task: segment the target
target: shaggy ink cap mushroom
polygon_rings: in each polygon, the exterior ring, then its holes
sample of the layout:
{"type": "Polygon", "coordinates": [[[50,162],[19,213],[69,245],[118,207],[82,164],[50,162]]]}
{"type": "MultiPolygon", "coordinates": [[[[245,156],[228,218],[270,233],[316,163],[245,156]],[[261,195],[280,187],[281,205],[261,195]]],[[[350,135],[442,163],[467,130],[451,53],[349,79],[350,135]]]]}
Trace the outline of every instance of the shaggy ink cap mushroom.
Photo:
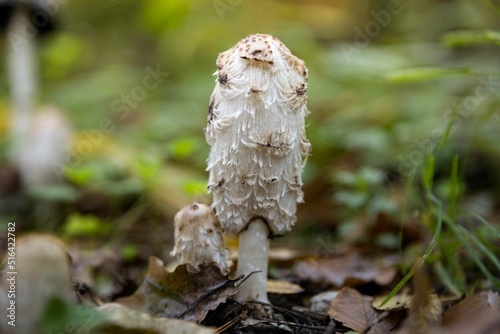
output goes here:
{"type": "Polygon", "coordinates": [[[308,112],[306,106],[307,94],[307,70],[303,61],[292,55],[289,49],[274,36],[263,34],[254,34],[246,37],[229,50],[220,54],[217,60],[216,85],[210,99],[206,137],[211,149],[208,161],[209,180],[208,188],[213,194],[213,206],[225,232],[239,236],[239,253],[237,275],[255,273],[240,287],[236,300],[243,302],[251,300],[268,302],[266,289],[269,236],[283,234],[291,229],[296,221],[296,205],[303,200],[301,173],[304,161],[312,147],[306,138],[304,118],[308,112]]]}
{"type": "Polygon", "coordinates": [[[183,208],[175,215],[175,232],[174,230],[175,245],[171,255],[176,257],[179,264],[186,264],[189,271],[198,273],[200,264],[214,262],[225,276],[229,273],[230,260],[228,260],[229,254],[229,250],[225,248],[225,245],[222,233],[222,229],[216,216],[212,209],[204,204],[194,203],[183,208]]]}
{"type": "Polygon", "coordinates": [[[310,153],[311,145],[306,138],[304,119],[307,113],[307,70],[303,61],[292,55],[289,49],[274,36],[263,34],[255,34],[246,37],[229,50],[220,54],[217,60],[216,86],[210,100],[206,138],[211,147],[207,170],[210,172],[208,189],[213,193],[213,206],[225,231],[231,234],[240,234],[254,218],[262,218],[268,224],[271,235],[280,235],[290,230],[296,222],[296,204],[303,201],[301,172],[304,158],[310,153]]]}

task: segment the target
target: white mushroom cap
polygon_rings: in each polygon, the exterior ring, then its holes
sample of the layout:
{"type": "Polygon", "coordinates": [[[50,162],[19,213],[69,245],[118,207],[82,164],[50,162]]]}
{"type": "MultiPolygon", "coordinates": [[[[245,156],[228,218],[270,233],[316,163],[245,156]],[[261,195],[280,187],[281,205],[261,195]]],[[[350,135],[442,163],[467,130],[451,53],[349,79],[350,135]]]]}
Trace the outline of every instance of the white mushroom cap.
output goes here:
{"type": "Polygon", "coordinates": [[[264,34],[255,34],[246,37],[229,50],[220,54],[217,60],[216,85],[210,101],[206,138],[211,147],[210,155],[207,169],[210,173],[208,189],[213,193],[213,206],[225,231],[232,234],[239,234],[255,218],[264,219],[268,225],[271,233],[277,235],[282,234],[291,229],[296,220],[296,204],[303,201],[301,172],[304,158],[310,152],[311,146],[305,135],[304,117],[308,113],[306,105],[307,95],[307,70],[303,61],[292,55],[289,49],[275,37],[264,34]]]}
{"type": "Polygon", "coordinates": [[[55,3],[51,0],[0,0],[0,30],[10,23],[13,18],[15,10],[20,8],[27,11],[26,21],[22,23],[26,26],[27,23],[31,25],[43,34],[50,32],[55,29],[56,21],[54,23],[56,14],[58,13],[53,10],[63,3],[55,3]]]}
{"type": "Polygon", "coordinates": [[[55,163],[63,161],[67,152],[67,148],[71,143],[73,139],[73,131],[70,123],[66,116],[58,109],[54,107],[43,107],[36,115],[30,125],[26,134],[24,143],[19,154],[19,167],[23,184],[27,186],[33,186],[43,184],[55,183],[61,178],[54,166],[55,163]]]}
{"type": "Polygon", "coordinates": [[[230,263],[228,259],[229,255],[229,250],[225,248],[222,229],[216,216],[212,209],[208,206],[204,204],[194,203],[183,208],[175,215],[175,245],[171,255],[176,256],[177,260],[179,264],[187,264],[188,270],[195,272],[199,271],[199,266],[203,263],[215,262],[220,268],[223,274],[228,274],[230,263]]]}

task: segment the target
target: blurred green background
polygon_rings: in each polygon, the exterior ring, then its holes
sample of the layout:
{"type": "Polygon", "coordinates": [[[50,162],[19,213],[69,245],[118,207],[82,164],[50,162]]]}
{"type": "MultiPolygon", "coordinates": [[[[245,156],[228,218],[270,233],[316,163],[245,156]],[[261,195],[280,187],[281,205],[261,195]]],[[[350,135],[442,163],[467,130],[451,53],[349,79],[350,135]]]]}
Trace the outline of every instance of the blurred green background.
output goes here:
{"type": "MultiPolygon", "coordinates": [[[[480,214],[491,222],[499,222],[500,196],[500,3],[496,1],[438,0],[402,1],[297,0],[291,1],[206,0],[86,1],[59,1],[55,31],[39,39],[40,90],[36,105],[53,105],[61,109],[72,123],[77,140],[64,163],[66,181],[27,191],[15,186],[2,192],[2,221],[17,220],[22,231],[53,229],[64,236],[75,238],[94,236],[115,240],[122,235],[143,242],[149,253],[165,252],[165,244],[171,241],[172,217],[179,208],[194,201],[207,202],[205,165],[209,150],[204,137],[208,100],[214,86],[215,61],[218,53],[227,50],[249,33],[270,33],[283,41],[309,68],[308,136],[314,148],[304,172],[306,203],[299,206],[299,222],[288,238],[297,247],[316,248],[315,237],[331,231],[332,239],[322,240],[334,244],[338,239],[367,240],[370,228],[423,220],[421,213],[425,208],[419,171],[432,151],[437,155],[433,188],[446,204],[449,193],[453,156],[459,155],[460,205],[480,214]],[[156,88],[144,90],[147,95],[129,98],[152,70],[163,73],[156,88]],[[92,141],[92,134],[96,135],[91,151],[74,158],[80,143],[92,141]],[[454,118],[454,126],[437,154],[436,149],[449,123],[454,118]],[[112,130],[97,136],[102,120],[111,120],[112,130]]],[[[4,65],[0,70],[0,110],[1,157],[6,157],[10,101],[6,70],[4,65]]],[[[381,247],[396,249],[397,228],[390,228],[374,242],[381,247]]],[[[7,38],[1,36],[0,63],[6,64],[7,38]]],[[[133,254],[133,249],[124,247],[124,253],[133,254]]]]}

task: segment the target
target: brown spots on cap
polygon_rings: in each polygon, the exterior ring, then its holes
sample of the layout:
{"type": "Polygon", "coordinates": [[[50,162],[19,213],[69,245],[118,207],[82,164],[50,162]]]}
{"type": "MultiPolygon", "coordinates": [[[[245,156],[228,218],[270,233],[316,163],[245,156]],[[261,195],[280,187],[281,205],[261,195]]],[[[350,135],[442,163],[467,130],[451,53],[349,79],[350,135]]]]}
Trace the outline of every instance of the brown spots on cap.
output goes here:
{"type": "Polygon", "coordinates": [[[298,95],[304,95],[307,91],[307,86],[305,84],[301,84],[301,86],[297,88],[295,89],[297,90],[295,90],[298,95]]]}
{"type": "Polygon", "coordinates": [[[269,35],[261,34],[257,34],[253,35],[249,35],[237,44],[237,48],[240,57],[244,59],[251,60],[266,62],[270,64],[274,64],[274,57],[272,51],[272,46],[270,42],[273,38],[269,35]]]}
{"type": "Polygon", "coordinates": [[[252,86],[248,92],[250,96],[250,94],[260,93],[263,90],[253,87],[252,86]]]}
{"type": "Polygon", "coordinates": [[[228,54],[229,51],[225,51],[227,52],[220,53],[217,59],[216,64],[218,70],[219,70],[223,69],[224,65],[226,65],[229,59],[228,54]]]}
{"type": "Polygon", "coordinates": [[[208,118],[208,123],[210,123],[214,120],[215,116],[213,112],[213,110],[215,106],[215,102],[213,98],[212,98],[208,107],[208,113],[207,120],[208,118]]]}
{"type": "Polygon", "coordinates": [[[244,177],[243,180],[242,180],[239,182],[243,185],[246,184],[248,180],[251,176],[252,175],[248,175],[244,177]]]}
{"type": "Polygon", "coordinates": [[[218,80],[222,85],[226,85],[228,81],[228,78],[226,73],[219,72],[218,76],[218,80]]]}
{"type": "Polygon", "coordinates": [[[215,183],[208,185],[208,190],[213,191],[222,189],[223,187],[226,182],[224,178],[222,178],[215,183]]]}
{"type": "Polygon", "coordinates": [[[308,75],[308,71],[303,62],[302,63],[302,73],[303,77],[307,78],[305,79],[307,80],[308,75]]]}
{"type": "Polygon", "coordinates": [[[278,182],[278,178],[276,177],[269,177],[271,178],[267,178],[265,181],[267,185],[274,184],[278,182]]]}

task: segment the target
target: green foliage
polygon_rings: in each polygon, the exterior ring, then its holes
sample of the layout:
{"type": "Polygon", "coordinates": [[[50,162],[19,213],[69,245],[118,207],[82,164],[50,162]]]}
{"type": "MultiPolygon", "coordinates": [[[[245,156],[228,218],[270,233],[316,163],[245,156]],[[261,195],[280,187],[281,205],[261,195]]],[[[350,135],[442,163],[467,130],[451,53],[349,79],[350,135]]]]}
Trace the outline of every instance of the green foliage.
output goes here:
{"type": "Polygon", "coordinates": [[[424,80],[424,81],[432,79],[444,79],[450,77],[462,76],[466,74],[470,74],[470,69],[462,68],[455,69],[439,68],[434,68],[428,67],[424,68],[420,67],[418,68],[414,68],[392,71],[386,74],[386,78],[389,82],[394,83],[403,83],[416,82],[424,80]]]}
{"type": "Polygon", "coordinates": [[[139,253],[139,251],[136,246],[136,245],[128,243],[122,247],[120,251],[122,258],[126,261],[131,261],[135,259],[139,253]]]}
{"type": "Polygon", "coordinates": [[[341,171],[334,173],[333,178],[337,188],[334,194],[335,201],[347,209],[352,214],[353,212],[371,214],[384,210],[391,211],[395,209],[384,195],[386,176],[382,170],[375,168],[365,166],[354,172],[348,171],[341,171]],[[377,200],[378,197],[381,201],[377,200]]]}
{"type": "Polygon", "coordinates": [[[469,46],[477,44],[482,44],[493,43],[500,46],[500,31],[487,30],[481,31],[464,30],[458,31],[451,32],[444,34],[443,38],[443,42],[449,46],[452,47],[469,46]]]}
{"type": "MultiPolygon", "coordinates": [[[[462,204],[461,199],[463,192],[463,184],[459,177],[459,156],[455,155],[452,160],[447,192],[442,192],[444,196],[437,196],[434,192],[433,181],[435,177],[435,158],[434,154],[438,154],[440,149],[448,139],[454,118],[452,118],[435,153],[429,154],[426,158],[426,163],[420,171],[422,183],[426,198],[426,208],[424,212],[429,228],[434,230],[433,238],[416,265],[420,266],[426,263],[431,264],[444,285],[452,293],[458,294],[470,292],[464,269],[463,260],[459,255],[464,248],[468,256],[495,288],[500,288],[500,280],[494,275],[483,260],[488,260],[493,266],[493,270],[500,274],[500,262],[493,251],[496,247],[493,242],[498,239],[500,232],[483,218],[477,215],[473,215],[481,223],[493,232],[494,237],[479,239],[476,228],[471,224],[467,226],[461,222],[463,210],[459,209],[462,204]],[[430,256],[435,250],[438,245],[437,255],[433,257],[430,256]],[[445,202],[448,208],[447,213],[445,211],[445,202]],[[445,224],[446,229],[442,230],[445,224]]],[[[382,303],[383,306],[405,285],[414,273],[413,267],[392,291],[382,303]]],[[[455,107],[455,116],[458,109],[455,107]]]]}
{"type": "Polygon", "coordinates": [[[43,50],[41,57],[41,61],[47,66],[43,66],[44,76],[49,80],[58,80],[72,74],[72,71],[75,67],[84,65],[88,62],[88,57],[85,52],[88,47],[85,40],[74,34],[71,35],[62,33],[54,35],[51,40],[43,50]]]}
{"type": "Polygon", "coordinates": [[[182,185],[182,188],[185,192],[187,194],[195,198],[196,198],[205,194],[206,194],[207,190],[207,180],[205,179],[193,179],[185,181],[182,185]]]}
{"type": "Polygon", "coordinates": [[[100,236],[107,235],[111,231],[111,227],[109,223],[93,215],[83,215],[76,213],[72,213],[67,219],[62,228],[62,232],[69,237],[96,236],[100,236]]]}
{"type": "Polygon", "coordinates": [[[53,297],[47,304],[41,319],[40,329],[42,334],[62,333],[71,332],[85,332],[85,330],[105,321],[107,319],[95,309],[80,305],[76,306],[68,304],[58,297],[53,297]]]}
{"type": "Polygon", "coordinates": [[[161,0],[152,0],[144,3],[142,8],[141,15],[147,27],[156,33],[176,28],[180,26],[185,18],[191,6],[191,1],[161,0]]]}
{"type": "Polygon", "coordinates": [[[78,195],[76,189],[71,186],[67,184],[61,183],[56,183],[54,184],[39,185],[29,188],[29,195],[38,200],[53,202],[64,202],[71,203],[75,201],[78,195]]]}

